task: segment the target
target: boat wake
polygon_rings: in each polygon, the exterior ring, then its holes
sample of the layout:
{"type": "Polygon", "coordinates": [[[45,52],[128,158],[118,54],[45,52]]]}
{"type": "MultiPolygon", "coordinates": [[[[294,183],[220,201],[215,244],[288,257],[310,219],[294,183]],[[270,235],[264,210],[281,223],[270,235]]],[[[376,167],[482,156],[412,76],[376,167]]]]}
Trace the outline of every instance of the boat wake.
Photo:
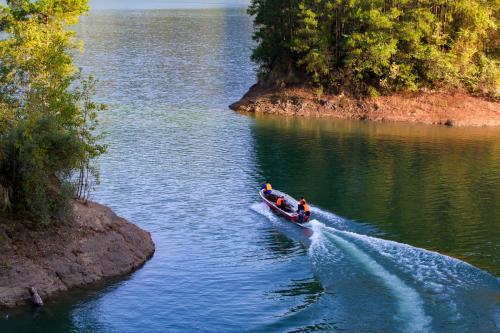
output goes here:
{"type": "MultiPolygon", "coordinates": [[[[336,295],[347,313],[363,313],[363,317],[382,316],[387,320],[399,323],[397,327],[406,332],[449,332],[458,331],[493,332],[500,327],[500,312],[496,303],[500,290],[499,279],[463,261],[434,252],[404,244],[371,236],[373,229],[314,207],[313,212],[316,219],[308,223],[313,232],[309,240],[309,254],[314,272],[323,285],[329,295],[336,295]]],[[[280,223],[278,218],[264,205],[256,204],[251,207],[274,223],[280,223]]]]}
{"type": "Polygon", "coordinates": [[[344,255],[355,261],[357,265],[376,278],[392,295],[398,304],[397,315],[397,319],[403,322],[407,326],[407,330],[413,332],[426,332],[431,320],[424,312],[423,301],[416,290],[411,287],[396,275],[390,272],[364,251],[353,242],[345,238],[342,231],[329,227],[315,220],[311,222],[313,232],[312,241],[310,249],[310,254],[313,260],[313,263],[317,263],[320,258],[319,263],[324,264],[324,259],[329,257],[331,253],[325,243],[332,243],[342,251],[344,255]]]}

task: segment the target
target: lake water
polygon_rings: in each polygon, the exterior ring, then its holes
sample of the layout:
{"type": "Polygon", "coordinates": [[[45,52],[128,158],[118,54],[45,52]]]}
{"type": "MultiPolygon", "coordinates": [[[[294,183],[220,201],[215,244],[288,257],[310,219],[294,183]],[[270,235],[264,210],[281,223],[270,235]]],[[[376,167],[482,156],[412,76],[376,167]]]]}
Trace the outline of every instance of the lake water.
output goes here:
{"type": "Polygon", "coordinates": [[[233,113],[226,106],[240,97],[255,80],[255,68],[250,61],[252,22],[242,9],[229,9],[96,11],[84,19],[77,32],[86,41],[86,53],[78,58],[79,66],[99,79],[98,99],[109,104],[109,110],[102,114],[102,127],[107,133],[109,152],[100,162],[102,181],[93,198],[151,232],[157,247],[155,255],[144,267],[133,274],[49,299],[43,311],[21,309],[1,315],[0,332],[459,332],[498,332],[500,324],[499,296],[500,194],[500,129],[460,129],[429,126],[247,116],[233,113]],[[296,196],[304,195],[314,205],[311,230],[301,229],[274,216],[259,200],[257,191],[264,178],[270,179],[274,186],[296,196]]]}

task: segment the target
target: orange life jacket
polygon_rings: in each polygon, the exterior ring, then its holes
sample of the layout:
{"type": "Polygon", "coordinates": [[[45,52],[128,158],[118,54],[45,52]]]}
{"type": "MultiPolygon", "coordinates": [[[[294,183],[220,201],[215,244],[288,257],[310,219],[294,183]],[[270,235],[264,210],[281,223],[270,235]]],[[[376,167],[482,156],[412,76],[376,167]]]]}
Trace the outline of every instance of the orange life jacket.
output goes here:
{"type": "Polygon", "coordinates": [[[310,208],[308,204],[304,202],[303,205],[305,213],[306,212],[310,212],[310,208]]]}
{"type": "Polygon", "coordinates": [[[276,203],[277,206],[281,206],[283,203],[283,199],[282,198],[278,198],[276,202],[276,203]]]}
{"type": "Polygon", "coordinates": [[[267,183],[266,186],[266,190],[270,190],[268,191],[272,190],[272,187],[270,183],[267,183]]]}

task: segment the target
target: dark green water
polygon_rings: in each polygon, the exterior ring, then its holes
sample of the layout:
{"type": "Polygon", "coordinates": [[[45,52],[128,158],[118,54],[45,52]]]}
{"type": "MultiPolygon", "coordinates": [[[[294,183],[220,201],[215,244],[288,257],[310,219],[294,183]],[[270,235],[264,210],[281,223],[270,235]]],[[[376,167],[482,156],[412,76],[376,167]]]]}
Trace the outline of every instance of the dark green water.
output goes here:
{"type": "Polygon", "coordinates": [[[243,9],[215,9],[207,10],[130,10],[93,12],[78,28],[78,33],[86,42],[87,53],[78,57],[79,66],[99,79],[98,99],[109,104],[109,109],[101,117],[110,151],[100,162],[103,180],[93,197],[152,233],[158,251],[144,267],[133,274],[47,300],[45,309],[38,312],[28,309],[4,312],[0,320],[0,332],[431,332],[496,332],[500,326],[498,265],[500,218],[500,131],[496,129],[452,129],[428,126],[242,116],[229,111],[226,106],[240,97],[255,80],[254,67],[249,60],[252,24],[243,9]],[[270,178],[274,186],[296,196],[305,195],[313,205],[312,230],[303,230],[274,216],[258,200],[257,189],[264,178],[270,178]]]}
{"type": "Polygon", "coordinates": [[[466,129],[448,128],[420,125],[367,123],[354,121],[328,121],[316,119],[283,119],[267,117],[258,117],[254,129],[257,155],[264,175],[273,175],[273,183],[297,195],[304,193],[313,203],[350,219],[366,222],[374,226],[388,238],[448,254],[487,270],[496,275],[500,274],[500,129],[466,129]]]}

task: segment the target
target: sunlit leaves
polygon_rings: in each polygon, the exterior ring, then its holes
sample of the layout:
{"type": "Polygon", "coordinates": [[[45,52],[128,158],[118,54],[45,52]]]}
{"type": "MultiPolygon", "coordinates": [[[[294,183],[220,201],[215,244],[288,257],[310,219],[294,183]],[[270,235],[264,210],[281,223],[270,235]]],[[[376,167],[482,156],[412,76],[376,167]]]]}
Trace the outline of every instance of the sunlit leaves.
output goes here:
{"type": "Polygon", "coordinates": [[[76,23],[80,15],[88,9],[87,0],[10,0],[7,7],[0,8],[0,24],[2,37],[0,41],[0,127],[0,200],[17,215],[44,222],[68,212],[71,198],[75,192],[77,196],[86,197],[93,181],[98,179],[97,169],[90,162],[106,151],[106,147],[99,143],[102,136],[96,135],[97,125],[97,112],[104,110],[105,106],[94,102],[91,97],[94,91],[94,79],[84,79],[73,63],[72,52],[82,47],[67,26],[76,23]]]}
{"type": "Polygon", "coordinates": [[[295,67],[308,74],[309,82],[335,90],[341,89],[358,90],[378,89],[387,93],[395,91],[416,90],[422,87],[437,88],[464,88],[472,92],[479,92],[498,96],[498,30],[499,0],[422,0],[418,1],[404,0],[315,0],[291,1],[253,0],[250,12],[256,16],[256,39],[259,43],[253,56],[268,72],[277,65],[262,55],[280,52],[282,61],[290,62],[289,66],[280,66],[284,68],[295,67]]]}

